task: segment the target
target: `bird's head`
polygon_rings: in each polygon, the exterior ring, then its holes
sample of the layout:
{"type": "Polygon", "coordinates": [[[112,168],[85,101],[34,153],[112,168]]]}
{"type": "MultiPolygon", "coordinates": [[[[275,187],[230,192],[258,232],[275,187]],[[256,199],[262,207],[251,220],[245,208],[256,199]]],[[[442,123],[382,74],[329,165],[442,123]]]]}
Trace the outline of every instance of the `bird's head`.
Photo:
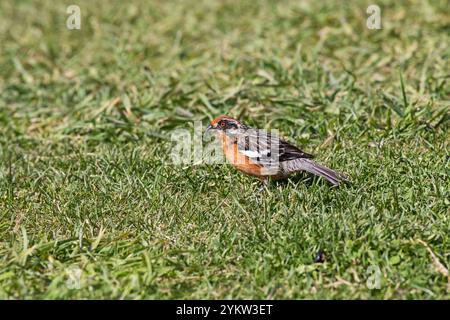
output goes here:
{"type": "Polygon", "coordinates": [[[242,129],[247,129],[245,128],[247,127],[237,120],[227,116],[219,116],[211,121],[208,127],[207,126],[206,132],[213,130],[217,132],[223,132],[223,133],[236,131],[242,129]]]}

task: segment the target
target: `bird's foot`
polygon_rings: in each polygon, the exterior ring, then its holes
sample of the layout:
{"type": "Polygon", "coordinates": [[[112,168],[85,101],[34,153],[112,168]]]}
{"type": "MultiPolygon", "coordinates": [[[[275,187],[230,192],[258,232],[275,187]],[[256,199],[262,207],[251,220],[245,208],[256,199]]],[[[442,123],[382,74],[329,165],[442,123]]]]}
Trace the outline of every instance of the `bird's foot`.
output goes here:
{"type": "Polygon", "coordinates": [[[268,178],[264,178],[262,179],[261,180],[261,184],[259,188],[259,192],[267,191],[268,190],[269,182],[268,178]]]}

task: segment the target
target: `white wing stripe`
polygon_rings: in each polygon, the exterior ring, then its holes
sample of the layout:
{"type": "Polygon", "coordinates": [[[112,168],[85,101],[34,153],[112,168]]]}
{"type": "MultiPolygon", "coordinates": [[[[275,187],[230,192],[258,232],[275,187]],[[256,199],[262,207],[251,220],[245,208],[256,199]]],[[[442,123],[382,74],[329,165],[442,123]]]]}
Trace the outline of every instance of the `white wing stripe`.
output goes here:
{"type": "Polygon", "coordinates": [[[241,153],[248,157],[253,158],[262,157],[263,155],[255,151],[249,150],[243,150],[245,151],[241,151],[241,153]]]}
{"type": "Polygon", "coordinates": [[[266,157],[270,154],[270,150],[264,150],[261,152],[259,152],[251,150],[242,150],[241,153],[251,158],[266,157]]]}

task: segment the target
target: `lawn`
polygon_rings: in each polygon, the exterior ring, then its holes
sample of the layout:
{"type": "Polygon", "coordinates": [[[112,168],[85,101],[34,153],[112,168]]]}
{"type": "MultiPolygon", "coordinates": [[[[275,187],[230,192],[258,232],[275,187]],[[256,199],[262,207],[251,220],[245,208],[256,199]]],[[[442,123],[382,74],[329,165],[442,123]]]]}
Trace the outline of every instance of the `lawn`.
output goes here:
{"type": "Polygon", "coordinates": [[[0,299],[82,299],[86,298],[139,299],[252,299],[450,299],[450,176],[450,15],[447,0],[411,1],[167,1],[23,1],[1,0],[0,11],[0,299]],[[271,183],[267,191],[260,192],[257,180],[240,174],[228,165],[198,163],[178,166],[171,162],[171,133],[177,128],[192,130],[195,121],[207,122],[218,115],[229,114],[255,127],[278,130],[285,139],[316,155],[317,161],[349,175],[351,183],[337,188],[307,174],[299,174],[288,181],[271,183]],[[68,30],[66,8],[73,3],[81,8],[81,29],[68,30]],[[368,5],[377,3],[381,9],[381,30],[366,27],[368,5]],[[322,250],[326,261],[315,264],[314,257],[322,250]]]}

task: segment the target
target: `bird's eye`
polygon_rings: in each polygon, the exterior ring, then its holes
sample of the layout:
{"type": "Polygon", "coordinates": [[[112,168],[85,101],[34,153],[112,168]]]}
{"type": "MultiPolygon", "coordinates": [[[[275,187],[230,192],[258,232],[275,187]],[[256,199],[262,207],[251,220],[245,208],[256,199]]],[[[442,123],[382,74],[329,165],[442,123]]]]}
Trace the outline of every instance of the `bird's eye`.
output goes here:
{"type": "Polygon", "coordinates": [[[220,124],[220,127],[224,128],[226,124],[223,120],[220,124]]]}

